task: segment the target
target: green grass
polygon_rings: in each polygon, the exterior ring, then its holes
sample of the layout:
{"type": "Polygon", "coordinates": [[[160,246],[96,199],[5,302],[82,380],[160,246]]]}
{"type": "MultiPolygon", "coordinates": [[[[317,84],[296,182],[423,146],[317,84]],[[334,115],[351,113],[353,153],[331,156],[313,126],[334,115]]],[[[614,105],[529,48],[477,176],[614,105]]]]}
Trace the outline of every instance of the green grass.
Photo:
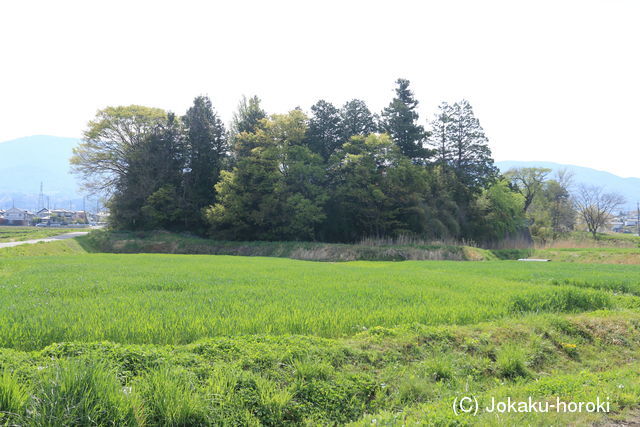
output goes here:
{"type": "Polygon", "coordinates": [[[640,264],[640,249],[636,248],[560,248],[556,249],[542,249],[534,251],[533,256],[539,258],[551,259],[552,261],[578,263],[627,264],[640,264]]]}
{"type": "Polygon", "coordinates": [[[29,423],[35,425],[85,425],[89,419],[92,425],[130,425],[136,422],[135,409],[122,391],[122,386],[118,380],[116,370],[100,361],[90,360],[64,360],[59,363],[42,369],[34,382],[34,392],[39,398],[31,400],[30,409],[29,423]]]}
{"type": "Polygon", "coordinates": [[[640,404],[640,266],[566,263],[417,261],[395,262],[315,262],[276,258],[198,255],[86,253],[96,248],[81,239],[0,249],[0,425],[345,425],[400,425],[404,424],[451,425],[575,425],[629,419],[640,404]],[[565,414],[456,416],[452,410],[453,399],[470,393],[486,405],[492,398],[586,400],[609,397],[613,414],[565,414]]]}
{"type": "Polygon", "coordinates": [[[584,231],[576,231],[559,236],[557,240],[544,243],[543,245],[540,241],[538,246],[549,248],[640,248],[640,237],[632,234],[618,233],[598,233],[595,240],[592,234],[584,231]]]}
{"type": "Polygon", "coordinates": [[[619,233],[598,233],[598,239],[608,242],[617,242],[619,243],[624,242],[634,244],[638,247],[640,246],[640,237],[633,234],[619,233]]]}
{"type": "Polygon", "coordinates": [[[28,240],[45,238],[62,234],[79,230],[77,229],[51,228],[29,227],[5,226],[0,226],[0,243],[7,242],[21,241],[28,240]]]}
{"type": "Polygon", "coordinates": [[[42,242],[31,244],[26,244],[5,248],[0,248],[0,258],[15,257],[64,255],[73,254],[86,254],[87,252],[78,241],[77,239],[67,239],[49,242],[42,242]]]}
{"type": "Polygon", "coordinates": [[[618,268],[586,267],[568,264],[529,264],[505,261],[478,263],[439,262],[376,262],[320,263],[274,258],[256,258],[217,256],[84,254],[79,255],[28,257],[0,257],[0,346],[23,349],[37,349],[55,342],[74,340],[108,340],[125,343],[183,344],[205,337],[259,333],[274,334],[306,334],[327,337],[348,336],[375,326],[392,327],[416,323],[428,325],[468,324],[540,312],[576,312],[607,308],[635,307],[640,300],[630,295],[611,295],[606,283],[623,283],[629,294],[640,293],[640,267],[628,266],[618,268]],[[581,283],[577,287],[564,279],[581,283]]]}
{"type": "Polygon", "coordinates": [[[11,371],[11,379],[0,383],[0,396],[6,383],[12,390],[10,423],[28,425],[293,425],[343,424],[370,425],[374,419],[379,424],[471,425],[476,423],[498,425],[580,425],[613,417],[626,418],[640,403],[640,365],[637,360],[637,349],[640,344],[640,316],[636,313],[600,313],[573,315],[548,315],[464,326],[435,327],[415,325],[390,329],[376,327],[346,339],[327,339],[295,335],[279,336],[259,335],[212,338],[181,346],[126,345],[107,342],[54,344],[39,351],[25,352],[0,348],[0,364],[11,371]],[[477,417],[455,415],[451,409],[454,398],[471,394],[486,406],[491,397],[540,400],[589,401],[599,398],[610,400],[612,414],[507,414],[500,417],[481,412],[477,417]]]}

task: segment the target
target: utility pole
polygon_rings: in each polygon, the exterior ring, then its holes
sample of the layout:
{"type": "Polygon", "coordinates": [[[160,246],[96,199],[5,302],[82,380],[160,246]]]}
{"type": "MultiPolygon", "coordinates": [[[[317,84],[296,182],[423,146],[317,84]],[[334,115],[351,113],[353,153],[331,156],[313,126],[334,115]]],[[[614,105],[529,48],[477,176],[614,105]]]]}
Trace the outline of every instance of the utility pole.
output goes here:
{"type": "Polygon", "coordinates": [[[43,182],[41,181],[39,197],[38,198],[38,203],[37,208],[36,210],[38,211],[44,208],[45,203],[44,202],[45,197],[43,191],[43,182]]]}
{"type": "Polygon", "coordinates": [[[637,230],[637,235],[640,236],[640,202],[637,202],[637,224],[636,222],[637,230]]]}

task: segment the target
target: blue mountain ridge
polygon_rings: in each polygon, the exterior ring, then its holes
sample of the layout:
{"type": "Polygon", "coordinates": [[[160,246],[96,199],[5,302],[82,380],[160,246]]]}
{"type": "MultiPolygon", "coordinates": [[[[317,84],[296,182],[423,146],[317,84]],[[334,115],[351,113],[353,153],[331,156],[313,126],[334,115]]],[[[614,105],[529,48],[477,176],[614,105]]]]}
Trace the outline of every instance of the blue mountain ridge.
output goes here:
{"type": "Polygon", "coordinates": [[[623,196],[626,201],[624,209],[635,209],[637,204],[640,200],[640,178],[623,178],[608,172],[580,166],[543,161],[500,161],[495,164],[503,173],[512,168],[535,167],[547,168],[552,170],[550,177],[552,178],[557,171],[565,169],[573,173],[573,181],[575,185],[584,184],[590,186],[596,186],[603,187],[606,192],[614,192],[623,196]]]}

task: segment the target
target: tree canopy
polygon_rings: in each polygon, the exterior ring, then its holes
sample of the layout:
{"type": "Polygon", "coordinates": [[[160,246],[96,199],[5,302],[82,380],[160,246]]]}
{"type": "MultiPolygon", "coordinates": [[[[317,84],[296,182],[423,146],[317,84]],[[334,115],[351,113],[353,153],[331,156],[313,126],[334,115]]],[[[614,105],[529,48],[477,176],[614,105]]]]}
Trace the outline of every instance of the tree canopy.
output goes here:
{"type": "Polygon", "coordinates": [[[85,188],[91,192],[100,193],[110,193],[115,189],[118,182],[128,171],[131,152],[160,126],[166,121],[167,113],[160,109],[136,105],[109,107],[97,112],[95,119],[89,122],[86,129],[83,133],[83,140],[73,151],[73,155],[70,161],[73,172],[79,175],[85,188]]]}
{"type": "Polygon", "coordinates": [[[299,107],[284,114],[266,114],[258,97],[242,98],[228,130],[207,96],[198,96],[183,116],[144,106],[110,107],[100,111],[87,127],[82,143],[75,149],[72,165],[88,187],[108,194],[112,227],[135,230],[160,229],[192,232],[222,239],[247,240],[316,240],[351,242],[370,237],[394,237],[410,235],[426,239],[453,238],[489,243],[508,237],[528,227],[526,218],[541,229],[563,230],[573,228],[571,198],[564,185],[545,181],[544,172],[524,170],[501,177],[494,166],[486,136],[468,101],[442,103],[428,130],[421,124],[417,110],[418,102],[405,79],[397,79],[394,99],[379,115],[372,113],[363,100],[352,99],[339,108],[325,100],[316,101],[307,116],[299,107]]]}
{"type": "Polygon", "coordinates": [[[324,173],[321,157],[302,144],[307,130],[306,117],[300,110],[294,110],[285,115],[274,115],[263,121],[260,127],[253,133],[244,132],[239,135],[239,144],[248,143],[252,148],[241,158],[232,170],[223,172],[222,179],[216,186],[218,201],[206,211],[206,216],[211,226],[210,234],[220,238],[239,240],[305,240],[314,239],[317,225],[324,220],[323,205],[326,199],[326,192],[323,187],[324,173]]]}

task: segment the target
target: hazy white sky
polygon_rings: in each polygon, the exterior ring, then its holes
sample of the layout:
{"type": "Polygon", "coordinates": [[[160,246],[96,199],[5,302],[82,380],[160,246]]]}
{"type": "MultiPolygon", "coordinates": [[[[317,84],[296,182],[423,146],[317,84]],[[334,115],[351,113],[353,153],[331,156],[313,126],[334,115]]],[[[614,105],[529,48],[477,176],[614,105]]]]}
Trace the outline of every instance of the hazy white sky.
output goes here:
{"type": "Polygon", "coordinates": [[[487,133],[496,160],[547,160],[598,168],[624,176],[639,176],[640,142],[640,0],[468,1],[227,1],[46,1],[4,1],[0,3],[0,141],[36,134],[77,136],[99,108],[111,105],[142,104],[164,108],[183,114],[195,95],[208,94],[227,123],[241,95],[260,95],[268,112],[284,112],[298,105],[306,110],[321,97],[338,105],[354,97],[365,99],[372,110],[381,110],[392,98],[395,78],[408,78],[421,104],[421,121],[431,117],[440,101],[470,100],[487,133]]]}

